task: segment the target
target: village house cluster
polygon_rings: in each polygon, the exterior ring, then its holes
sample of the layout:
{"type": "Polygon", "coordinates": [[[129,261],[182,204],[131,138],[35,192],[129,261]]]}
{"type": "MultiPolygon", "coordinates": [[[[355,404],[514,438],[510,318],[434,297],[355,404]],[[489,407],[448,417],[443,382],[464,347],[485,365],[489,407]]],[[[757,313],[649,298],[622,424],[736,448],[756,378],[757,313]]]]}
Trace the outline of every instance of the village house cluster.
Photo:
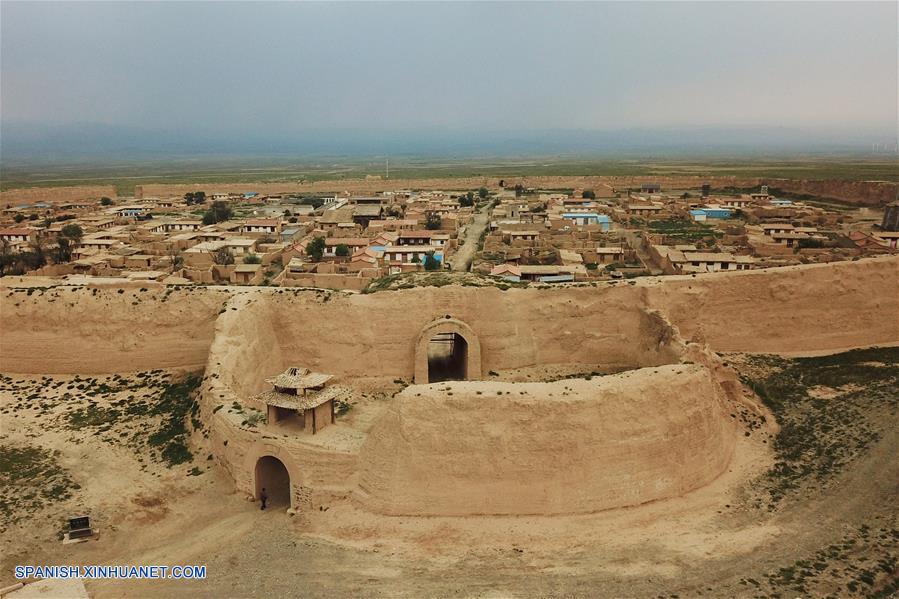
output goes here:
{"type": "Polygon", "coordinates": [[[508,280],[559,283],[653,275],[735,271],[802,263],[834,261],[896,251],[899,240],[899,202],[880,210],[777,197],[764,186],[752,189],[714,189],[708,184],[695,189],[665,189],[652,181],[635,188],[600,187],[592,189],[542,190],[502,181],[492,188],[473,191],[433,191],[395,190],[367,196],[344,193],[324,194],[190,193],[174,198],[103,198],[87,201],[4,206],[0,223],[0,274],[24,274],[54,277],[150,280],[171,284],[281,285],[363,290],[374,280],[398,273],[449,269],[477,214],[487,212],[486,227],[468,243],[477,243],[471,271],[508,280]]]}
{"type": "Polygon", "coordinates": [[[134,280],[153,280],[171,284],[262,284],[362,289],[373,279],[396,273],[447,268],[460,234],[473,215],[474,194],[466,193],[394,191],[365,198],[346,193],[325,195],[190,193],[178,198],[121,198],[114,201],[107,198],[89,202],[5,207],[0,233],[4,274],[28,274],[56,277],[113,277],[134,280]]]}
{"type": "Polygon", "coordinates": [[[753,190],[713,190],[709,184],[695,189],[663,189],[659,183],[646,183],[637,188],[616,189],[609,186],[593,189],[557,190],[529,189],[520,184],[496,194],[488,229],[474,265],[476,271],[514,281],[565,282],[646,275],[685,274],[743,270],[803,263],[835,261],[896,250],[898,202],[886,207],[885,212],[774,197],[766,185],[753,190]]]}

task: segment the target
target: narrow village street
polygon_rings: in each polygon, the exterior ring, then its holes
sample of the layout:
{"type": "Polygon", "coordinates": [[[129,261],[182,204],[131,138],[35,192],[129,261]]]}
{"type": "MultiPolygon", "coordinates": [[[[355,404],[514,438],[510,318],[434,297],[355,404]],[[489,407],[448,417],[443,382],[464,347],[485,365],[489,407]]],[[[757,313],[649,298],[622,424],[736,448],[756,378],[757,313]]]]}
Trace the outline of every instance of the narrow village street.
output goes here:
{"type": "Polygon", "coordinates": [[[467,271],[469,270],[481,236],[488,224],[491,211],[489,204],[479,210],[474,216],[471,222],[466,229],[465,239],[463,245],[459,247],[451,263],[453,271],[467,271]]]}

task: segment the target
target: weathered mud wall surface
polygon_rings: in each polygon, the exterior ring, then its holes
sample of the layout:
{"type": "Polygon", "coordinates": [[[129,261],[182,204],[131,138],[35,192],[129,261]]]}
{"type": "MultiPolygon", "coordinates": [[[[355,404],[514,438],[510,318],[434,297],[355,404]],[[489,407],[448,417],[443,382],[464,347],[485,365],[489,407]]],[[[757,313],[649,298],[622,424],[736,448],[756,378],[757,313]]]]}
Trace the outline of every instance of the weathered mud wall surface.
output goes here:
{"type": "MultiPolygon", "coordinates": [[[[447,314],[468,324],[480,340],[483,372],[534,365],[575,363],[635,367],[667,363],[670,357],[664,340],[667,333],[651,315],[655,310],[672,322],[686,339],[706,342],[717,351],[786,352],[837,351],[847,347],[899,343],[899,257],[690,277],[647,278],[591,288],[501,290],[452,286],[358,295],[267,288],[171,290],[148,284],[149,290],[81,287],[26,290],[0,287],[0,371],[26,373],[103,373],[204,364],[214,335],[215,323],[225,301],[234,293],[247,298],[228,307],[230,351],[245,351],[255,360],[266,360],[252,372],[268,374],[292,362],[331,373],[359,376],[413,376],[415,341],[424,326],[447,314]]],[[[235,374],[235,384],[258,389],[262,382],[235,374]]]]}
{"type": "Polygon", "coordinates": [[[673,359],[672,349],[666,345],[667,333],[642,307],[641,291],[626,287],[591,289],[592,293],[539,290],[509,293],[493,288],[444,287],[406,290],[400,294],[388,293],[334,297],[326,302],[297,301],[288,295],[271,297],[268,307],[260,303],[258,313],[277,321],[276,339],[284,358],[315,369],[346,375],[401,377],[411,381],[414,370],[416,342],[422,330],[432,322],[450,316],[469,325],[477,337],[482,357],[481,372],[551,364],[574,364],[595,365],[611,369],[629,368],[667,363],[673,359]]]}
{"type": "MultiPolygon", "coordinates": [[[[215,375],[214,387],[226,390],[236,399],[245,398],[268,387],[264,382],[264,378],[283,370],[282,365],[289,361],[283,354],[282,347],[277,341],[277,328],[282,325],[280,318],[272,318],[268,308],[269,296],[258,294],[242,294],[230,299],[216,325],[216,329],[209,356],[208,370],[215,375]]],[[[305,342],[313,346],[318,345],[318,340],[304,335],[305,342]]]]}
{"type": "Polygon", "coordinates": [[[92,374],[137,371],[158,368],[201,368],[205,366],[217,316],[228,294],[221,291],[184,289],[168,291],[164,286],[147,284],[116,288],[61,287],[21,289],[0,288],[0,371],[10,373],[77,373],[92,374]]]}
{"type": "Polygon", "coordinates": [[[677,326],[684,339],[708,343],[715,351],[770,352],[776,353],[834,351],[855,347],[899,342],[899,258],[889,257],[853,262],[803,266],[692,277],[670,277],[649,289],[649,304],[658,309],[677,326]]]}
{"type": "Polygon", "coordinates": [[[468,324],[480,344],[481,373],[539,365],[581,365],[609,369],[632,368],[669,363],[676,360],[666,317],[685,339],[706,343],[718,351],[784,352],[822,351],[899,342],[899,281],[896,258],[742,273],[652,279],[595,288],[501,290],[460,287],[424,288],[364,295],[345,295],[306,291],[257,294],[244,305],[230,307],[227,352],[238,352],[233,383],[244,397],[264,388],[263,378],[293,364],[344,376],[374,376],[413,379],[416,343],[422,328],[447,316],[468,324]]]}
{"type": "Polygon", "coordinates": [[[778,179],[772,179],[759,182],[790,192],[798,194],[808,194],[826,198],[831,198],[855,205],[868,206],[881,206],[896,200],[899,195],[899,183],[871,181],[808,180],[778,179]]]}
{"type": "Polygon", "coordinates": [[[357,499],[369,510],[393,515],[572,514],[633,505],[679,495],[709,483],[721,473],[730,461],[735,441],[734,426],[722,409],[722,402],[708,370],[698,365],[669,365],[587,380],[569,380],[552,383],[501,384],[494,382],[440,383],[409,388],[396,398],[388,413],[377,423],[361,451],[357,499]]]}
{"type": "Polygon", "coordinates": [[[54,203],[85,200],[97,200],[103,197],[117,198],[115,186],[100,186],[40,187],[12,189],[0,192],[0,203],[4,206],[8,204],[45,202],[54,203]]]}

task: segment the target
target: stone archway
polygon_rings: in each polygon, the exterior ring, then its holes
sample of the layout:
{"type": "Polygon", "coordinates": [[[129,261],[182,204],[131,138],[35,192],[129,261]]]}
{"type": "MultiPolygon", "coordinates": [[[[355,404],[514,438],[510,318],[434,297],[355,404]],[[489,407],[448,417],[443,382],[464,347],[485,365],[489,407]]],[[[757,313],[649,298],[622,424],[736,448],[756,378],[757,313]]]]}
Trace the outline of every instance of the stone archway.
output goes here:
{"type": "Polygon", "coordinates": [[[416,341],[414,363],[414,381],[418,384],[425,384],[439,380],[478,380],[482,377],[481,362],[481,347],[478,337],[467,324],[450,316],[446,316],[430,323],[423,328],[416,341]],[[439,349],[435,351],[435,344],[445,345],[446,350],[441,357],[439,349]]]}
{"type": "Polygon", "coordinates": [[[257,502],[260,498],[260,492],[264,487],[269,498],[269,505],[280,508],[288,508],[298,509],[299,494],[303,486],[300,469],[293,457],[281,447],[268,443],[257,443],[252,445],[244,459],[245,466],[248,477],[249,489],[257,502]],[[285,486],[287,491],[286,502],[284,496],[285,486]]]}
{"type": "Polygon", "coordinates": [[[268,498],[267,505],[272,508],[288,508],[292,506],[292,499],[293,493],[290,475],[286,465],[279,459],[270,455],[259,457],[256,463],[254,471],[255,487],[255,495],[258,499],[264,488],[268,498]]]}

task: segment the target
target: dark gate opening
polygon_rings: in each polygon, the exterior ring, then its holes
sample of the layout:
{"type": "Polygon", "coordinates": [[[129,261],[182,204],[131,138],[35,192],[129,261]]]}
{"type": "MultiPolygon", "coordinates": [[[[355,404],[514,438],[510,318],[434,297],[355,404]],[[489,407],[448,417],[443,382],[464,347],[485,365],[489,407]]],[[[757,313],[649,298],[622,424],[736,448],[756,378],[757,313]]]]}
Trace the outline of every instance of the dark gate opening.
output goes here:
{"type": "Polygon", "coordinates": [[[272,456],[264,456],[258,460],[256,467],[256,493],[257,499],[264,488],[268,498],[267,506],[291,507],[290,499],[291,491],[290,478],[287,468],[280,460],[272,456]]]}
{"type": "Polygon", "coordinates": [[[464,337],[456,333],[439,333],[431,338],[428,344],[428,381],[432,383],[453,380],[467,380],[468,345],[464,337]]]}

